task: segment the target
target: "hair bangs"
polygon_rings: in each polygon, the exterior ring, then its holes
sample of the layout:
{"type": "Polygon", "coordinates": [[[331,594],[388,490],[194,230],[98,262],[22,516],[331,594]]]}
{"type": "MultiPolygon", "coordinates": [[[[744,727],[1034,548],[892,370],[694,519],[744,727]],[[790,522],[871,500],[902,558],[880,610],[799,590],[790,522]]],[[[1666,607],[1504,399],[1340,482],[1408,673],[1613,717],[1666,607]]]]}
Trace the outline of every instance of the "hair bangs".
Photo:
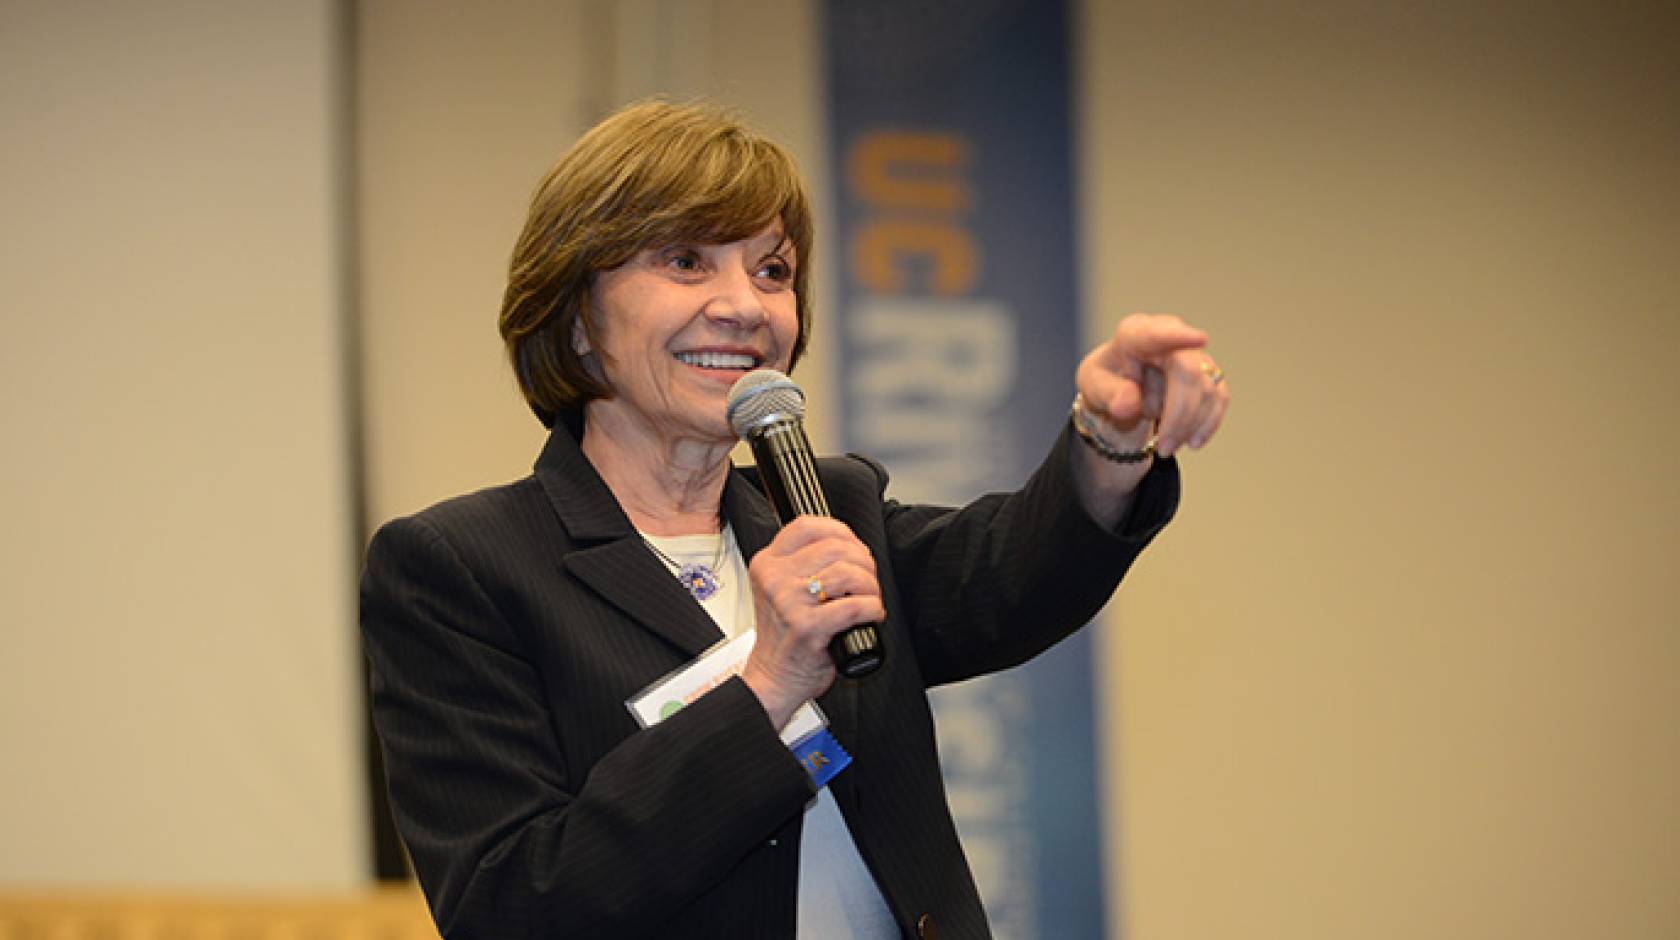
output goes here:
{"type": "Polygon", "coordinates": [[[781,222],[785,239],[802,249],[809,245],[809,208],[795,169],[783,153],[757,142],[736,139],[713,142],[683,173],[655,204],[659,207],[645,214],[645,227],[638,240],[641,247],[669,244],[722,244],[754,236],[773,223],[781,222]]]}

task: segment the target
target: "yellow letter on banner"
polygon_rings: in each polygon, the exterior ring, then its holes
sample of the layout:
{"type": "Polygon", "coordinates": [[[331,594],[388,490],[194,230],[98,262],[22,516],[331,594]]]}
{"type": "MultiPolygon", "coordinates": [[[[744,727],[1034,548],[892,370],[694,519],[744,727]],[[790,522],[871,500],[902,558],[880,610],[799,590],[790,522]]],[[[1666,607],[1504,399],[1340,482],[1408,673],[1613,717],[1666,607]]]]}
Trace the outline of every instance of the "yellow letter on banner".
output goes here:
{"type": "Polygon", "coordinates": [[[927,210],[946,213],[957,213],[968,209],[972,200],[959,171],[967,161],[968,154],[966,144],[956,135],[928,133],[899,133],[882,131],[863,135],[850,152],[847,170],[851,186],[862,201],[881,208],[927,210]]]}
{"type": "Polygon", "coordinates": [[[967,293],[975,282],[978,264],[978,252],[970,233],[952,224],[880,219],[864,223],[855,236],[853,247],[857,278],[867,288],[880,294],[908,293],[900,261],[923,255],[931,260],[930,282],[926,287],[934,293],[951,296],[967,293]]]}

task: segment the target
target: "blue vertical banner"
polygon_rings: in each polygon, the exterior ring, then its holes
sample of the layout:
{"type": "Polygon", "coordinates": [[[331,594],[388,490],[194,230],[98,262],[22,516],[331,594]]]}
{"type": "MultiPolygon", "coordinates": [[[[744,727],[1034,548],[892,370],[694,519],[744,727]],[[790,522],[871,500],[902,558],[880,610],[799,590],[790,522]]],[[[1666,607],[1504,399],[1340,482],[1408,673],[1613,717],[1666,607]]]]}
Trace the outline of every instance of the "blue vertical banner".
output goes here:
{"type": "MultiPolygon", "coordinates": [[[[988,491],[1017,488],[1043,457],[1065,420],[1081,349],[1072,192],[1068,11],[1065,0],[830,0],[824,8],[830,136],[840,260],[837,320],[845,447],[877,456],[893,471],[891,495],[906,501],[956,504],[988,491]]],[[[1002,939],[1096,937],[1104,935],[1099,813],[1096,798],[1091,639],[1083,632],[1025,667],[933,693],[949,797],[993,930],[1002,939]]]]}

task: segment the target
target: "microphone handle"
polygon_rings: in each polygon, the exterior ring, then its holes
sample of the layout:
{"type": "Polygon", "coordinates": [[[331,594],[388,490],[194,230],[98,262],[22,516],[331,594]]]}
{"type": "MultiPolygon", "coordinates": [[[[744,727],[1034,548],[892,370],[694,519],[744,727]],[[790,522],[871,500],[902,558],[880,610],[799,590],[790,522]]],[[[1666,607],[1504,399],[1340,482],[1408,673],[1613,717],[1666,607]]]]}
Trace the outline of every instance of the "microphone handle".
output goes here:
{"type": "MultiPolygon", "coordinates": [[[[814,464],[813,452],[800,420],[776,421],[750,434],[749,440],[765,491],[784,525],[800,515],[831,516],[814,464]]],[[[882,663],[884,655],[876,624],[857,624],[834,636],[828,645],[828,652],[838,672],[849,678],[858,678],[874,672],[882,663]]]]}

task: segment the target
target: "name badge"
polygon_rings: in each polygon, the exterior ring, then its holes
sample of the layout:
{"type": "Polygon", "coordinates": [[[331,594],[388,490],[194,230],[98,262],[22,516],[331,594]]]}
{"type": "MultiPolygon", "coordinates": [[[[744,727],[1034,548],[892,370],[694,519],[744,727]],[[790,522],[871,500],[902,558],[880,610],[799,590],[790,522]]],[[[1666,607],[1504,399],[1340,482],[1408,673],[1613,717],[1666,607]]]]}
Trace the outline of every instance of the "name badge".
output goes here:
{"type": "MultiPolygon", "coordinates": [[[[694,661],[652,684],[640,694],[625,703],[640,726],[646,728],[657,724],[741,672],[751,651],[757,632],[749,630],[711,648],[694,661]]],[[[818,786],[823,786],[850,763],[851,759],[830,732],[826,718],[814,701],[808,701],[797,709],[779,734],[818,786]]]]}

